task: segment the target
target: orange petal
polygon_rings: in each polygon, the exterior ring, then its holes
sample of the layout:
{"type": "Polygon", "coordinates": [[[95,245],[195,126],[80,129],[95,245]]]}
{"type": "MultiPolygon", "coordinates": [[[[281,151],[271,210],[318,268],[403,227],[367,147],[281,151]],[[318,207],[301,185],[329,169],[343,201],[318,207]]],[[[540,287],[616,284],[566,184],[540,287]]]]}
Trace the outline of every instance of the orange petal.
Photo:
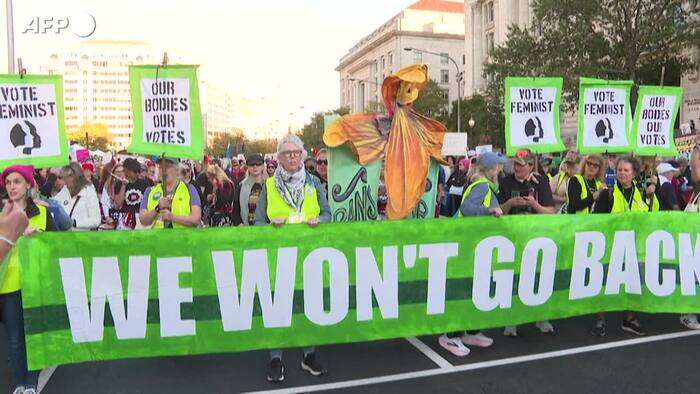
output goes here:
{"type": "Polygon", "coordinates": [[[341,145],[347,143],[355,156],[356,161],[362,166],[383,158],[386,145],[387,137],[380,133],[376,121],[376,114],[372,113],[355,114],[347,115],[335,120],[328,128],[325,132],[323,138],[325,144],[330,147],[336,147],[341,145]]]}

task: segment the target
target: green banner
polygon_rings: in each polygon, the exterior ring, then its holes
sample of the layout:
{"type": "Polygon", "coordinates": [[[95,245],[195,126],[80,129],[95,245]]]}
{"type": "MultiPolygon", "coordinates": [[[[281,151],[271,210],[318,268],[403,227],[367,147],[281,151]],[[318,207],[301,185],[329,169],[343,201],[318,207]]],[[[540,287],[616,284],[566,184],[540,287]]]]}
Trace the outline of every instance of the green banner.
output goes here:
{"type": "Polygon", "coordinates": [[[203,158],[204,141],[196,67],[189,65],[146,65],[144,66],[129,66],[129,73],[134,130],[128,152],[133,153],[199,160],[203,158]]]}
{"type": "Polygon", "coordinates": [[[560,133],[560,101],[563,82],[563,78],[540,78],[506,77],[505,82],[505,115],[506,151],[509,156],[514,156],[518,149],[528,149],[535,153],[561,152],[565,150],[560,133]]]}
{"type": "Polygon", "coordinates": [[[641,156],[670,156],[674,157],[678,155],[674,139],[674,129],[683,93],[683,89],[679,87],[640,86],[632,131],[635,148],[635,153],[641,156]]]}
{"type": "Polygon", "coordinates": [[[700,215],[679,212],[647,214],[517,216],[321,224],[318,228],[301,225],[124,232],[87,232],[43,233],[20,241],[25,328],[30,369],[96,360],[228,352],[364,341],[494,327],[608,311],[631,311],[681,313],[700,312],[700,299],[697,295],[700,276],[700,215]]]}
{"type": "Polygon", "coordinates": [[[68,164],[68,145],[65,132],[62,77],[57,75],[0,75],[0,133],[0,169],[15,164],[30,164],[37,168],[58,167],[68,164]]]}
{"type": "Polygon", "coordinates": [[[578,134],[577,143],[579,152],[583,154],[596,153],[614,153],[631,152],[633,148],[630,139],[631,119],[630,94],[633,81],[611,81],[589,78],[581,78],[579,84],[578,134]]]}

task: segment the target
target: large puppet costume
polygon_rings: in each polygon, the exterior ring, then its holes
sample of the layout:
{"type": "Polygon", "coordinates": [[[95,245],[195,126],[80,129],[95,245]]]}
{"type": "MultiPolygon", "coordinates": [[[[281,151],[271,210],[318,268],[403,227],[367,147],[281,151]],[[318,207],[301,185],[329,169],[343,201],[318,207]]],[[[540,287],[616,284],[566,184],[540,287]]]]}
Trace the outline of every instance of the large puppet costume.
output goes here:
{"type": "Polygon", "coordinates": [[[332,123],[323,135],[326,146],[335,147],[347,143],[359,164],[366,165],[380,159],[385,159],[384,174],[388,198],[386,214],[388,219],[402,219],[408,216],[421,199],[425,191],[426,180],[431,157],[442,163],[441,151],[445,130],[443,125],[416,112],[412,105],[428,81],[427,65],[414,65],[400,70],[394,75],[387,77],[382,83],[382,96],[388,116],[374,113],[365,113],[346,115],[332,123]]]}

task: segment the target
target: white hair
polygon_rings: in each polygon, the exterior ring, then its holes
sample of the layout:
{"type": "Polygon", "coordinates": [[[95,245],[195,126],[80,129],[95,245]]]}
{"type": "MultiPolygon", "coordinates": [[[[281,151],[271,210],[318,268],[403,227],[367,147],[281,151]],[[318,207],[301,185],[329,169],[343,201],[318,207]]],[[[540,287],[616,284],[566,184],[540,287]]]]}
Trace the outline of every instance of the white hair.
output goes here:
{"type": "Polygon", "coordinates": [[[301,140],[298,136],[291,134],[289,134],[280,139],[280,140],[277,146],[277,154],[281,153],[282,146],[287,143],[289,143],[293,144],[299,148],[300,150],[305,151],[303,142],[301,140]]]}

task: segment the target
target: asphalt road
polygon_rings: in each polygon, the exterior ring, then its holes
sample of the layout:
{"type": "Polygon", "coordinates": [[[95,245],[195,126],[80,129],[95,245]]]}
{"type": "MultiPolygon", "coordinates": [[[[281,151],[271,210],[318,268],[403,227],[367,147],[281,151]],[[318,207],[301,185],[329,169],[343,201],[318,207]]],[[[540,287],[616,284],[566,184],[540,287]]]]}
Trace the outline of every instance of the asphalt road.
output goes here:
{"type": "MultiPolygon", "coordinates": [[[[474,349],[466,358],[457,358],[444,351],[437,343],[437,336],[420,337],[412,343],[405,339],[366,343],[326,346],[319,349],[318,356],[331,372],[323,378],[311,377],[299,369],[301,350],[286,351],[287,379],[281,384],[270,384],[264,379],[268,354],[262,351],[219,355],[128,360],[61,366],[53,374],[42,392],[47,393],[229,393],[279,390],[284,392],[393,393],[597,393],[694,393],[700,391],[700,334],[683,330],[676,315],[641,316],[648,333],[648,337],[636,338],[622,332],[619,327],[620,314],[610,314],[608,318],[608,335],[603,339],[592,337],[588,332],[592,317],[583,317],[555,322],[556,335],[542,335],[532,325],[520,326],[520,338],[504,338],[499,330],[488,330],[495,340],[494,346],[488,349],[474,349]]],[[[6,363],[0,369],[0,392],[12,392],[6,363]]],[[[0,357],[5,358],[4,336],[0,333],[0,357]]]]}

